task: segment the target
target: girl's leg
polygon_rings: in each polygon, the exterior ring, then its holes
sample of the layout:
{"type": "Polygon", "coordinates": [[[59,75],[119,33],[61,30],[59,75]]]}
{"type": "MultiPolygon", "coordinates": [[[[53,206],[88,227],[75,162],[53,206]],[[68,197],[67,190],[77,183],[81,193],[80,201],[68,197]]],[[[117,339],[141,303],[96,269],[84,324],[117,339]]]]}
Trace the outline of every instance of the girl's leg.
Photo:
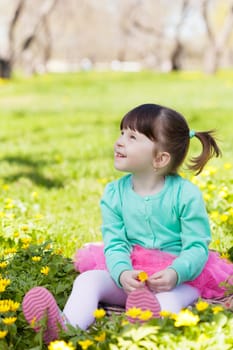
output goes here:
{"type": "Polygon", "coordinates": [[[192,304],[197,300],[200,295],[199,290],[187,284],[183,284],[167,292],[155,293],[146,288],[137,290],[130,293],[127,299],[126,304],[126,309],[137,307],[143,310],[147,310],[148,309],[152,311],[154,317],[160,317],[160,311],[164,310],[173,313],[177,313],[183,308],[187,307],[192,304]]]}
{"type": "Polygon", "coordinates": [[[167,292],[158,293],[157,292],[156,297],[160,305],[162,310],[168,311],[172,313],[179,313],[180,310],[187,307],[192,304],[200,297],[200,293],[198,289],[186,284],[183,284],[178,286],[172,290],[167,292]]]}
{"type": "Polygon", "coordinates": [[[22,306],[25,318],[32,326],[37,333],[40,329],[38,323],[43,317],[47,317],[47,327],[43,334],[43,338],[46,344],[58,337],[59,329],[60,328],[66,329],[66,324],[69,323],[84,330],[93,323],[94,319],[93,313],[98,307],[98,303],[101,301],[107,303],[123,306],[125,305],[126,295],[122,289],[118,288],[111,278],[107,271],[99,270],[95,270],[91,271],[88,271],[79,275],[74,282],[72,291],[65,306],[63,314],[59,308],[55,299],[51,293],[45,287],[34,287],[26,294],[23,300],[22,306]]]}
{"type": "Polygon", "coordinates": [[[68,299],[63,311],[65,315],[69,321],[73,326],[77,326],[82,329],[86,329],[93,323],[94,319],[93,313],[98,307],[99,301],[104,302],[110,304],[114,304],[124,306],[126,301],[126,294],[123,290],[118,287],[112,279],[107,271],[101,270],[92,270],[83,273],[78,276],[74,282],[73,287],[71,294],[68,299]]]}

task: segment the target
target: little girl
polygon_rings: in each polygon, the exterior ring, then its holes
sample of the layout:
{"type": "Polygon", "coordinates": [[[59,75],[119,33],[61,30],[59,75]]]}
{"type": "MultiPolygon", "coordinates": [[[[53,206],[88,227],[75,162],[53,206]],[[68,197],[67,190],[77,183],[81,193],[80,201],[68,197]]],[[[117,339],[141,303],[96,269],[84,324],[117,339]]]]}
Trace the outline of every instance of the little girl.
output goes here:
{"type": "Polygon", "coordinates": [[[211,131],[203,132],[195,132],[189,129],[186,121],[182,115],[171,109],[156,104],[142,104],[126,114],[120,124],[121,135],[115,143],[114,154],[115,169],[129,174],[108,184],[101,201],[103,223],[102,230],[104,245],[90,245],[78,251],[76,267],[81,273],[75,280],[71,294],[62,313],[49,291],[42,287],[35,287],[26,294],[23,301],[23,311],[28,323],[35,319],[39,321],[46,313],[48,326],[43,337],[46,343],[58,337],[58,324],[65,329],[67,323],[86,330],[94,320],[93,313],[99,302],[124,306],[128,309],[135,306],[143,310],[150,309],[155,317],[159,317],[162,310],[176,313],[195,302],[199,297],[212,298],[223,297],[225,289],[219,285],[233,274],[233,265],[220,258],[217,253],[209,252],[208,247],[211,237],[209,223],[201,193],[195,185],[177,174],[179,168],[184,161],[189,148],[190,139],[195,137],[201,142],[202,150],[200,155],[191,159],[189,168],[199,174],[212,155],[218,157],[221,153],[211,131]],[[145,282],[139,281],[138,276],[141,271],[147,272],[150,278],[145,282]]]}

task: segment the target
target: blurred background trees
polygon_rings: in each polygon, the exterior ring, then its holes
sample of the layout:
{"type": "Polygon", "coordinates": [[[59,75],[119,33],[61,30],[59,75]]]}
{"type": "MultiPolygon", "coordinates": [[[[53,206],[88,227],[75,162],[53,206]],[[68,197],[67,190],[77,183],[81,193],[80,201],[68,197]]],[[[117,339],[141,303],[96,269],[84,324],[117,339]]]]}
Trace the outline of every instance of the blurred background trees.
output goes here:
{"type": "Polygon", "coordinates": [[[209,73],[214,73],[220,68],[233,66],[233,0],[179,0],[175,1],[165,0],[42,0],[0,0],[0,77],[9,78],[14,69],[19,69],[28,74],[50,71],[64,71],[98,69],[116,69],[135,70],[143,68],[165,71],[188,69],[202,69],[209,73]]]}

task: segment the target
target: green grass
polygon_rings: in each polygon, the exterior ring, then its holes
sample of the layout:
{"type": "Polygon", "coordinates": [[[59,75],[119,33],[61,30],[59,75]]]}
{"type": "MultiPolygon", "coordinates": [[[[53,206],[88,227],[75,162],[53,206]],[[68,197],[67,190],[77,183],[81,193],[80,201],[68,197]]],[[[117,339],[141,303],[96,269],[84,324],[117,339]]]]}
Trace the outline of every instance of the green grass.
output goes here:
{"type": "MultiPolygon", "coordinates": [[[[233,104],[232,94],[233,82],[233,71],[226,71],[214,76],[208,76],[194,72],[190,73],[160,74],[151,72],[133,73],[81,73],[61,75],[49,75],[26,78],[17,76],[7,83],[0,81],[0,104],[1,108],[0,127],[0,162],[1,196],[4,204],[8,197],[14,200],[15,208],[5,210],[3,206],[0,211],[14,214],[13,218],[4,216],[2,230],[7,237],[19,231],[25,235],[32,234],[41,239],[52,238],[58,245],[63,247],[65,255],[72,256],[75,250],[85,242],[101,239],[99,201],[106,182],[120,176],[113,168],[112,156],[113,144],[119,132],[119,121],[128,110],[142,103],[152,102],[162,104],[176,109],[185,115],[191,128],[196,130],[217,129],[223,155],[221,159],[214,160],[209,163],[221,170],[224,164],[230,161],[232,156],[233,104]],[[9,189],[4,188],[3,184],[9,184],[9,189]],[[40,220],[35,216],[39,214],[43,216],[40,220]],[[27,225],[27,231],[21,225],[27,225]]],[[[232,184],[232,172],[219,171],[213,176],[217,182],[222,177],[232,184]]],[[[198,142],[194,140],[191,147],[194,154],[198,149],[198,142]]]]}

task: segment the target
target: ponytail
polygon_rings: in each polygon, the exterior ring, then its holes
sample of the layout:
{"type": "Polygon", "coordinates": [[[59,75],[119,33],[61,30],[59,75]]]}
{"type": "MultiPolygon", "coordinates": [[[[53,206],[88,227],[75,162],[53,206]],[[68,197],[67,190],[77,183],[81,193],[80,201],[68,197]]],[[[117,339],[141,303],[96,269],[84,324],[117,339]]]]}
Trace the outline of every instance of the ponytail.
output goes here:
{"type": "Polygon", "coordinates": [[[188,168],[195,171],[195,175],[196,175],[200,174],[206,164],[209,160],[210,159],[215,156],[218,157],[222,154],[220,149],[217,144],[215,139],[214,136],[215,131],[211,130],[212,131],[200,132],[196,132],[193,136],[197,137],[200,141],[202,145],[202,151],[200,155],[196,157],[191,158],[190,163],[188,166],[188,168]]]}

